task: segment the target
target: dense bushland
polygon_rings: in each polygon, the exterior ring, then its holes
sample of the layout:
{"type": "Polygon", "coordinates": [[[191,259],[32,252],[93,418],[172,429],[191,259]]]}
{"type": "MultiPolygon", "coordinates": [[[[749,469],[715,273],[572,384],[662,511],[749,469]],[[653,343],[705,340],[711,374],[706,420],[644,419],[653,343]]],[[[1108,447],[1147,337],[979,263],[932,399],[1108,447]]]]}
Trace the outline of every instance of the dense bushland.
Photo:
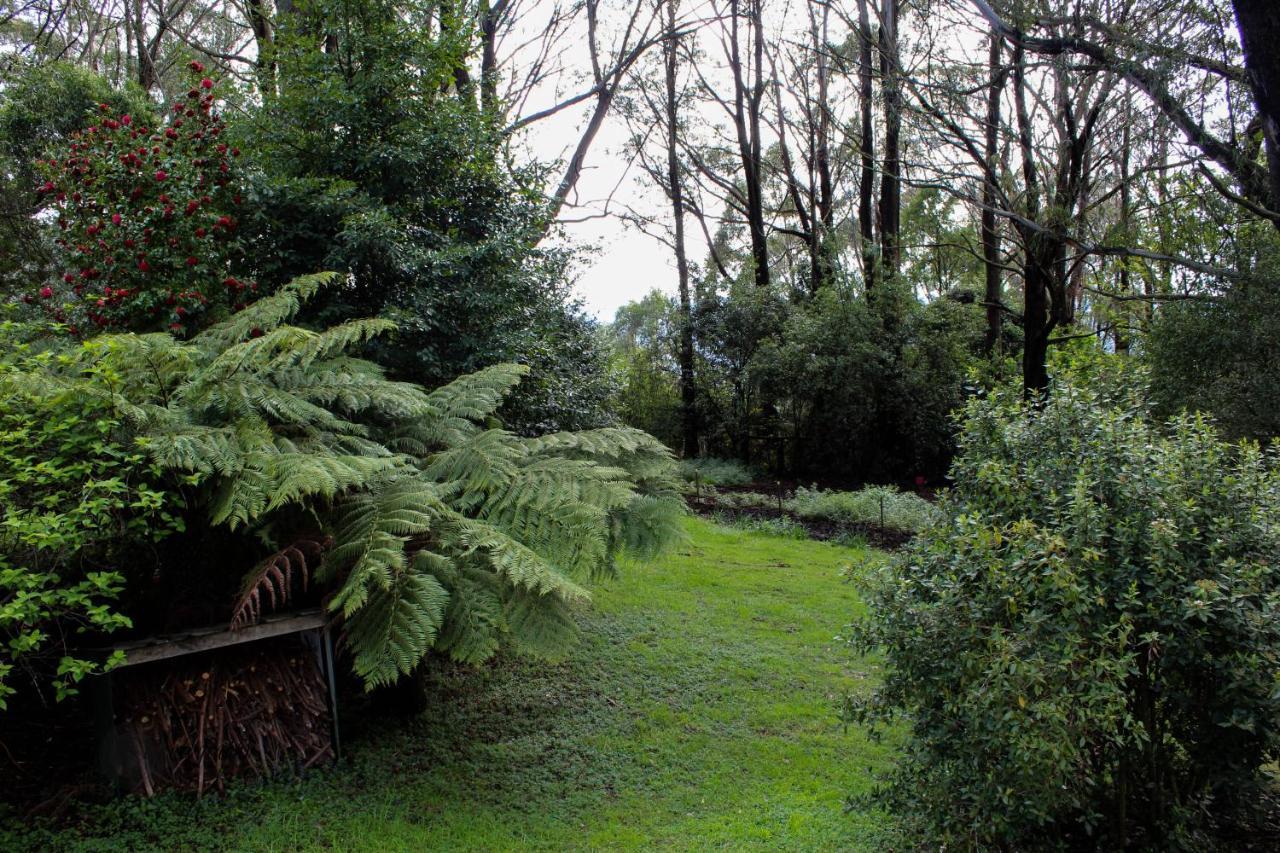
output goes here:
{"type": "Polygon", "coordinates": [[[1166,424],[1151,420],[1130,376],[1096,391],[1062,379],[1048,399],[1026,403],[1014,389],[968,403],[951,492],[943,504],[949,521],[931,529],[869,585],[870,617],[855,627],[855,647],[883,649],[886,681],[871,699],[850,701],[849,718],[867,723],[905,714],[911,732],[902,761],[885,792],[889,801],[916,816],[929,836],[959,847],[1194,847],[1207,842],[1197,834],[1216,820],[1234,820],[1250,807],[1280,749],[1280,475],[1274,455],[1253,444],[1227,444],[1202,416],[1180,416],[1166,424]]]}
{"type": "MultiPolygon", "coordinates": [[[[980,317],[963,294],[926,303],[886,286],[872,298],[834,283],[814,297],[789,301],[746,291],[704,300],[695,316],[699,380],[698,417],[705,453],[753,461],[777,474],[847,481],[908,481],[920,476],[940,480],[953,450],[951,411],[961,404],[972,376],[982,362],[980,317]]],[[[677,311],[672,300],[656,293],[619,311],[614,330],[622,384],[620,412],[629,423],[640,425],[674,445],[680,424],[677,311]]]]}

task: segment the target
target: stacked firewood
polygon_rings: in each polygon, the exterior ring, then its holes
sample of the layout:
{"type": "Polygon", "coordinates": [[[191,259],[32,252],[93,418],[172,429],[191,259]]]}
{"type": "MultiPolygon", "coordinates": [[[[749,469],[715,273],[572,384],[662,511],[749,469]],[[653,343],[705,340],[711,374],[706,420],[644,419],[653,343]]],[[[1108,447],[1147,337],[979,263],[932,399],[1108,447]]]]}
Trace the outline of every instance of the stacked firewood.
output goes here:
{"type": "Polygon", "coordinates": [[[301,642],[254,643],[213,655],[198,655],[158,667],[139,667],[119,673],[116,689],[115,738],[119,777],[134,791],[151,795],[160,790],[175,789],[202,793],[211,788],[222,790],[228,780],[239,777],[264,778],[289,769],[298,771],[333,758],[332,721],[326,684],[314,653],[301,642]]]}

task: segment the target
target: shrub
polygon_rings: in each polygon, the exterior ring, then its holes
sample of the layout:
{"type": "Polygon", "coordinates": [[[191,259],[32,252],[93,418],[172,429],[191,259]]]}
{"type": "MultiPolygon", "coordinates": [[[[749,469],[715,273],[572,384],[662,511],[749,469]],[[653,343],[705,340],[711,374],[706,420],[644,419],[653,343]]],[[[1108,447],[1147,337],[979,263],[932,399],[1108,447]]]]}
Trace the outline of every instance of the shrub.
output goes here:
{"type": "Polygon", "coordinates": [[[68,148],[40,164],[43,183],[37,188],[45,206],[56,212],[62,274],[23,298],[29,303],[44,306],[51,318],[67,322],[75,333],[86,334],[101,328],[187,332],[206,311],[219,320],[255,286],[231,276],[231,259],[239,254],[236,207],[242,202],[234,164],[240,151],[221,140],[225,125],[217,112],[213,81],[193,61],[193,82],[186,98],[175,103],[166,122],[152,128],[143,117],[116,113],[108,103],[101,104],[94,124],[74,134],[68,148]]]}
{"type": "Polygon", "coordinates": [[[869,584],[869,616],[853,633],[856,646],[884,650],[886,681],[870,700],[849,700],[850,719],[874,723],[900,712],[911,720],[905,757],[884,793],[889,802],[913,814],[948,845],[1023,849],[1074,845],[1114,849],[1132,845],[1164,849],[1187,842],[1210,807],[1222,814],[1249,802],[1265,766],[1280,756],[1280,483],[1273,460],[1253,444],[1226,445],[1203,419],[1183,417],[1160,429],[1131,400],[1105,400],[1063,382],[1043,405],[1025,406],[1014,391],[968,405],[948,517],[869,584]]]}
{"type": "Polygon", "coordinates": [[[849,523],[874,524],[909,532],[920,532],[935,522],[940,514],[934,506],[919,496],[889,487],[870,487],[854,492],[827,491],[800,487],[785,506],[802,518],[849,523]]]}
{"type": "Polygon", "coordinates": [[[75,692],[75,683],[102,665],[67,650],[86,631],[109,632],[129,626],[129,619],[113,607],[124,584],[123,561],[139,562],[136,554],[180,527],[177,512],[182,502],[176,492],[165,490],[159,470],[129,438],[121,414],[99,390],[119,380],[108,366],[90,365],[83,380],[47,387],[31,377],[46,374],[53,355],[34,351],[14,336],[14,326],[0,326],[0,340],[9,351],[0,359],[0,709],[4,709],[19,671],[26,682],[53,688],[58,699],[75,692]]]}
{"type": "Polygon", "coordinates": [[[776,518],[736,515],[728,513],[716,512],[713,517],[715,521],[719,525],[749,532],[792,539],[809,539],[809,533],[803,525],[788,518],[776,518]]]}

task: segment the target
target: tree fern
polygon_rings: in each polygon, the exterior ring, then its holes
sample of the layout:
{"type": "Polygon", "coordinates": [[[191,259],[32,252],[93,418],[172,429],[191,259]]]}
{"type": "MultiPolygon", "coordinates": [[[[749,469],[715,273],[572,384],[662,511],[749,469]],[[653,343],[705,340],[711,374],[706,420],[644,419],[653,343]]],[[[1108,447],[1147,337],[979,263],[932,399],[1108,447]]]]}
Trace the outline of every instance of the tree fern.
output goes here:
{"type": "MultiPolygon", "coordinates": [[[[432,648],[465,662],[482,661],[506,644],[526,653],[555,656],[575,638],[574,609],[590,598],[583,582],[611,570],[620,552],[650,553],[677,535],[682,506],[670,453],[642,431],[622,428],[521,438],[494,426],[494,413],[527,371],[516,364],[490,367],[429,392],[410,383],[388,381],[379,367],[350,353],[392,328],[386,321],[356,321],[319,331],[289,325],[304,301],[336,276],[306,276],[184,343],[163,335],[109,335],[85,344],[75,356],[51,362],[44,388],[73,387],[98,395],[128,419],[153,462],[196,485],[198,504],[210,524],[250,532],[276,551],[293,541],[275,541],[277,525],[300,514],[314,521],[331,542],[314,577],[332,590],[328,605],[341,623],[355,670],[369,685],[387,683],[412,670],[432,648]]],[[[267,593],[280,592],[280,579],[269,573],[267,593]]],[[[241,607],[241,622],[259,611],[241,607]]],[[[262,583],[263,563],[249,583],[262,583]]]]}

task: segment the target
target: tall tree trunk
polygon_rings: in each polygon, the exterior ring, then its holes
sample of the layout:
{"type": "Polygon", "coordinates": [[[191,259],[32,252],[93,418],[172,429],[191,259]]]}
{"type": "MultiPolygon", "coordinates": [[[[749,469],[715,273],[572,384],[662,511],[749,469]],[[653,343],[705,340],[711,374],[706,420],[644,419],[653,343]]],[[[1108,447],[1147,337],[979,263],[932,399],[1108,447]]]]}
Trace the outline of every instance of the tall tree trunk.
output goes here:
{"type": "Polygon", "coordinates": [[[882,0],[881,15],[881,60],[882,90],[885,114],[884,164],[881,182],[880,217],[880,234],[882,265],[887,278],[896,278],[900,264],[901,158],[900,154],[901,104],[898,39],[899,0],[882,0]]]}
{"type": "Polygon", "coordinates": [[[754,60],[753,79],[749,89],[744,71],[741,47],[740,0],[732,0],[730,20],[730,61],[734,84],[734,122],[746,192],[747,214],[755,283],[763,288],[770,285],[769,259],[763,207],[762,164],[760,133],[760,104],[764,91],[762,65],[763,57],[763,34],[761,29],[760,0],[748,0],[748,38],[754,60]]]}
{"type": "Polygon", "coordinates": [[[274,57],[274,29],[270,14],[265,5],[264,0],[248,0],[246,10],[255,40],[257,58],[256,67],[260,92],[264,98],[275,94],[276,63],[274,57]]]}
{"type": "Polygon", "coordinates": [[[814,158],[818,181],[817,196],[813,218],[812,249],[814,260],[812,289],[816,293],[830,276],[832,271],[830,236],[834,228],[834,195],[830,149],[831,112],[829,106],[829,74],[827,56],[827,40],[830,3],[823,3],[821,25],[813,22],[813,44],[815,52],[818,103],[814,145],[814,158]]]}
{"type": "MultiPolygon", "coordinates": [[[[1262,120],[1269,176],[1270,210],[1280,212],[1280,4],[1273,0],[1233,0],[1234,7],[1251,88],[1262,120]]],[[[1272,217],[1272,223],[1280,230],[1280,219],[1272,217]]]]}
{"type": "MultiPolygon", "coordinates": [[[[674,251],[677,268],[680,330],[679,353],[682,439],[682,454],[686,459],[698,455],[698,431],[694,366],[694,348],[690,293],[690,278],[685,241],[683,187],[678,152],[678,113],[677,82],[678,42],[672,35],[664,44],[667,137],[668,179],[669,196],[672,206],[674,229],[674,251]]],[[[667,0],[667,20],[669,31],[674,34],[678,0],[667,0]]]]}
{"type": "Polygon", "coordinates": [[[1026,218],[1030,224],[1020,225],[1018,230],[1024,247],[1023,276],[1023,320],[1024,340],[1022,361],[1024,394],[1029,398],[1048,389],[1047,360],[1048,344],[1053,322],[1050,310],[1049,295],[1058,255],[1041,230],[1033,225],[1040,215],[1040,183],[1034,156],[1031,122],[1026,102],[1025,51],[1021,46],[1016,46],[1013,55],[1014,99],[1017,116],[1020,149],[1025,187],[1026,218]]]}
{"type": "MultiPolygon", "coordinates": [[[[1120,200],[1119,223],[1125,244],[1128,245],[1133,241],[1129,231],[1132,210],[1131,169],[1130,155],[1131,139],[1131,112],[1130,91],[1126,86],[1125,99],[1125,120],[1123,128],[1120,161],[1120,200]]],[[[1114,337],[1116,354],[1128,355],[1130,348],[1130,340],[1126,317],[1124,323],[1117,322],[1114,337]]],[[[1128,259],[1121,259],[1119,273],[1120,291],[1127,296],[1131,293],[1132,283],[1128,259]]]]}
{"type": "Polygon", "coordinates": [[[990,77],[986,118],[984,155],[987,173],[983,183],[981,221],[981,234],[985,273],[985,302],[987,326],[984,342],[984,349],[988,355],[995,353],[1001,343],[1003,314],[1002,306],[1003,294],[1002,271],[1000,261],[1000,237],[996,212],[997,196],[995,177],[999,172],[999,128],[1001,116],[1001,99],[1005,83],[1005,73],[1002,67],[1002,38],[993,32],[989,49],[989,73],[990,77]]]}
{"type": "Polygon", "coordinates": [[[869,293],[874,287],[878,260],[875,242],[875,235],[872,205],[875,179],[872,62],[872,34],[868,9],[868,0],[858,0],[860,50],[859,55],[859,88],[861,119],[860,138],[861,171],[859,189],[859,228],[861,240],[865,286],[869,293]]]}
{"type": "Polygon", "coordinates": [[[491,113],[496,114],[498,107],[498,81],[497,36],[499,24],[507,9],[508,0],[483,0],[480,8],[481,72],[480,94],[482,107],[491,113]]]}

